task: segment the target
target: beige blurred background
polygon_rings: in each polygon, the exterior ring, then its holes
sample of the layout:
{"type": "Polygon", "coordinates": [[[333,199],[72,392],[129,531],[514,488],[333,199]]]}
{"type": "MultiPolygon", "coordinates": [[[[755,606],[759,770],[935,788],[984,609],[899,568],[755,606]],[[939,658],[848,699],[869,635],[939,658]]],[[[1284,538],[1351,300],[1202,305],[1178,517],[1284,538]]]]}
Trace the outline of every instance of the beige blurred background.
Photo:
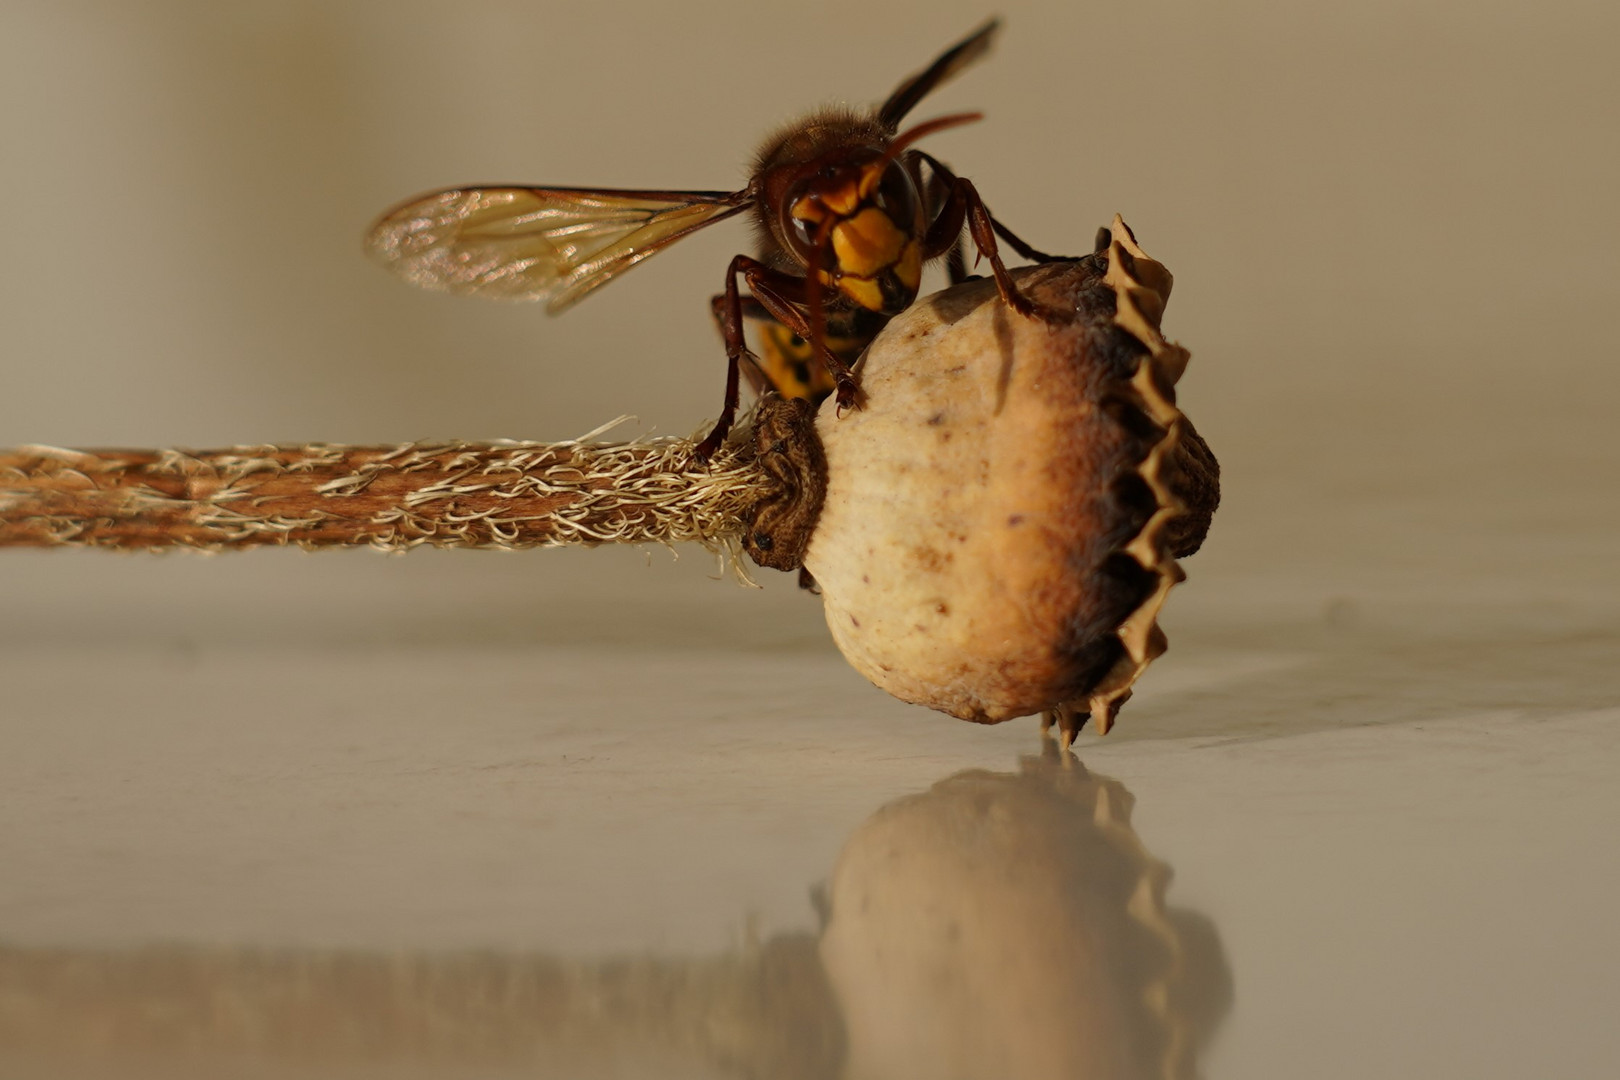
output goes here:
{"type": "MultiPolygon", "coordinates": [[[[633,431],[690,432],[717,411],[724,364],[706,309],[727,258],[751,243],[744,225],[725,225],[682,243],[565,316],[420,292],[391,279],[361,256],[358,237],[381,208],[431,186],[486,180],[708,188],[739,187],[758,138],[781,121],[825,100],[874,101],[986,15],[974,4],[650,4],[635,8],[541,3],[8,3],[0,14],[0,205],[5,208],[0,440],[78,446],[570,436],[624,413],[640,419],[633,431]]],[[[1079,252],[1116,210],[1179,279],[1168,328],[1195,353],[1182,400],[1227,465],[1227,506],[1200,573],[1287,573],[1313,600],[1368,589],[1406,598],[1461,561],[1485,600],[1510,596],[1526,564],[1556,562],[1570,598],[1616,579],[1600,553],[1571,539],[1585,525],[1615,522],[1614,445],[1603,433],[1620,390],[1620,328],[1604,314],[1620,296],[1620,144],[1611,136],[1620,83],[1612,49],[1620,17],[1608,3],[1083,4],[1008,5],[996,53],[929,101],[919,115],[982,107],[987,122],[939,136],[931,147],[976,182],[1000,216],[1041,246],[1079,252]],[[1340,543],[1371,571],[1348,582],[1340,543]]],[[[67,619],[57,588],[94,580],[71,607],[92,621],[97,591],[155,573],[165,608],[195,589],[276,590],[323,578],[309,604],[369,603],[369,590],[485,589],[486,620],[524,619],[548,574],[622,581],[635,556],[603,553],[588,557],[363,559],[176,561],[157,570],[71,556],[8,556],[30,575],[61,575],[30,614],[67,619]]],[[[638,575],[635,593],[657,595],[683,572],[638,575]]],[[[361,635],[371,618],[327,612],[361,635]]]]}
{"type": "MultiPolygon", "coordinates": [[[[939,135],[928,148],[974,181],[998,216],[1042,249],[1081,252],[1116,211],[1177,277],[1165,329],[1194,352],[1180,400],[1224,463],[1226,503],[1163,619],[1173,643],[1109,737],[1079,749],[1136,794],[1144,843],[1178,871],[1177,897],[1210,914],[1233,959],[1237,1005],[1212,1075],[1601,1075],[1620,1060],[1601,1002],[1619,992],[1616,705],[1620,703],[1620,451],[1612,434],[1620,392],[1620,6],[1602,2],[1006,3],[996,52],[922,105],[919,116],[982,108],[986,122],[939,135]]],[[[0,939],[25,945],[167,942],[616,950],[715,948],[751,914],[773,927],[813,928],[805,890],[874,808],[975,762],[1008,768],[1033,730],[971,728],[886,701],[836,659],[813,601],[767,570],[762,593],[718,582],[704,552],[264,553],[212,558],[0,551],[0,857],[0,939]]],[[[469,181],[731,189],[764,133],[816,103],[874,101],[989,14],[978,4],[385,2],[6,2],[0,16],[0,442],[82,446],[569,437],[630,413],[628,432],[693,432],[717,411],[725,366],[706,303],[749,230],[726,224],[683,242],[563,316],[412,290],[366,261],[359,238],[378,211],[417,191],[469,181]]]]}

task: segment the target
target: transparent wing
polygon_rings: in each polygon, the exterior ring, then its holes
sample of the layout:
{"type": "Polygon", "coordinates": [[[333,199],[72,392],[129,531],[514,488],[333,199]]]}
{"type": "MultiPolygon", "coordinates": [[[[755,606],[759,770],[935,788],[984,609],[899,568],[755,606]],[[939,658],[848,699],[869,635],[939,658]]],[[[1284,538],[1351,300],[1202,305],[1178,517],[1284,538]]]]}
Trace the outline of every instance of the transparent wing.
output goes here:
{"type": "Polygon", "coordinates": [[[488,186],[451,189],[413,199],[384,214],[367,235],[366,248],[377,261],[410,282],[426,288],[511,300],[546,300],[548,312],[557,313],[682,236],[747,209],[753,203],[750,193],[639,191],[488,186]]]}

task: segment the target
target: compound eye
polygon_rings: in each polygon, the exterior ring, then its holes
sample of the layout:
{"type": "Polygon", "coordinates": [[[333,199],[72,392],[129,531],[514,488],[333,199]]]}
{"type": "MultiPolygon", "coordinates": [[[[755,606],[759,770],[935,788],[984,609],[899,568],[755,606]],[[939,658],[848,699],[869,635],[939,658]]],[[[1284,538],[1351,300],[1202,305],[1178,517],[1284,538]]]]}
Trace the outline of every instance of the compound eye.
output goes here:
{"type": "Polygon", "coordinates": [[[919,199],[915,186],[910,176],[898,162],[890,162],[886,166],[878,187],[871,197],[872,203],[879,209],[901,230],[909,232],[918,227],[918,215],[919,199]]]}
{"type": "MultiPolygon", "coordinates": [[[[816,233],[820,233],[829,211],[805,184],[791,193],[782,204],[782,236],[786,236],[789,248],[798,260],[808,266],[816,261],[816,233]],[[795,209],[814,220],[807,220],[794,214],[795,209]]],[[[824,263],[829,260],[824,253],[819,260],[824,263]]]]}
{"type": "Polygon", "coordinates": [[[792,211],[796,203],[790,203],[782,214],[783,232],[795,254],[807,265],[815,248],[817,227],[817,223],[795,217],[792,211]]]}

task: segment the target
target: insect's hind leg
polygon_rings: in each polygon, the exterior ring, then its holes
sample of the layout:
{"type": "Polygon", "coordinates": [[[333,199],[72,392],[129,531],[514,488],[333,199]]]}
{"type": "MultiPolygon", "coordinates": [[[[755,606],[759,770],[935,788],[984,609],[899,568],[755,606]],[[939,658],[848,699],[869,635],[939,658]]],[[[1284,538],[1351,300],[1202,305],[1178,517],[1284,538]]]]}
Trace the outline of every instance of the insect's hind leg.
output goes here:
{"type": "Polygon", "coordinates": [[[1021,257],[1036,263],[1045,263],[1065,260],[1067,256],[1052,255],[1036,250],[1018,237],[985,210],[995,233],[1008,243],[1021,257]]]}

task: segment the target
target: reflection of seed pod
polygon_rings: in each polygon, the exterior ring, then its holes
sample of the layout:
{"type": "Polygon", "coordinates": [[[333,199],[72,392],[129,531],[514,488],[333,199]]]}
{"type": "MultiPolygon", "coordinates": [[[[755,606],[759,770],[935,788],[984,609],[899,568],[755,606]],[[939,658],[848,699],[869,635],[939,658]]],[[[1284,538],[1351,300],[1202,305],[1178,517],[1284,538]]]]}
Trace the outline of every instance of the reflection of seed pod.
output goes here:
{"type": "Polygon", "coordinates": [[[1057,314],[1049,321],[1021,317],[1004,307],[990,281],[962,286],[924,301],[890,323],[868,350],[862,371],[863,407],[839,417],[829,405],[816,421],[827,458],[828,491],[804,561],[823,589],[829,627],[849,661],[880,687],[900,698],[983,723],[1043,712],[1070,737],[1090,715],[1105,732],[1138,675],[1165,647],[1155,618],[1169,588],[1182,577],[1174,558],[1198,549],[1218,498],[1214,458],[1174,404],[1174,388],[1189,354],[1161,337],[1158,327],[1172,276],[1143,253],[1118,217],[1097,253],[1085,259],[1032,267],[1017,273],[1020,290],[1057,314]]]}
{"type": "Polygon", "coordinates": [[[787,932],[715,955],[548,955],[523,951],[396,951],[207,947],[67,948],[0,944],[0,1076],[210,1078],[238,1074],[315,1076],[760,1077],[775,1080],[980,1080],[985,1077],[1185,1080],[1229,1006],[1231,978],[1217,934],[1206,918],[1164,902],[1171,870],[1145,850],[1131,826],[1132,796],[1116,781],[1092,775],[1047,742],[1044,757],[1024,759],[1019,772],[964,771],[880,808],[846,840],[821,898],[822,933],[787,932]]]}
{"type": "Polygon", "coordinates": [[[1205,917],[1164,903],[1171,870],[1145,850],[1129,821],[1134,800],[1122,785],[1052,756],[1025,760],[1021,775],[970,770],[941,781],[926,793],[891,803],[865,823],[846,843],[827,889],[829,916],[819,949],[848,1034],[844,1080],[1012,1076],[1031,1079],[1089,1077],[1185,1080],[1198,1074],[1198,1057],[1231,1005],[1231,975],[1215,929],[1205,917]]]}

